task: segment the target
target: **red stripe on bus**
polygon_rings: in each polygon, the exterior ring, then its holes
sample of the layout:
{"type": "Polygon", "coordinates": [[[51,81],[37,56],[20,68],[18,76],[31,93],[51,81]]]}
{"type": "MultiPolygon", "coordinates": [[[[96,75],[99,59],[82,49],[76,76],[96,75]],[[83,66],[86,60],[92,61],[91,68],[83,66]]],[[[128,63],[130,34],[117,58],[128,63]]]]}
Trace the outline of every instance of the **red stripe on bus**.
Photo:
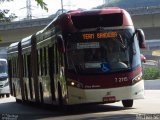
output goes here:
{"type": "Polygon", "coordinates": [[[72,73],[68,73],[68,78],[79,82],[82,84],[84,89],[94,89],[98,88],[96,89],[103,88],[110,88],[119,87],[128,86],[132,85],[132,79],[141,73],[142,69],[143,68],[139,67],[134,70],[133,71],[116,73],[105,75],[80,75],[76,76],[78,75],[72,73]]]}

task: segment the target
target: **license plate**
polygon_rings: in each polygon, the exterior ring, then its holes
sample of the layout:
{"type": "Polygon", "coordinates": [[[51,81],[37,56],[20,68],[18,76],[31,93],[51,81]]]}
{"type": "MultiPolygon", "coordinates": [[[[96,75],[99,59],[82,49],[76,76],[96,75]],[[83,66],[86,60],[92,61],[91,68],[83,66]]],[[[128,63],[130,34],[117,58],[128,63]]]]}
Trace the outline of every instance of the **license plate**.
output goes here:
{"type": "Polygon", "coordinates": [[[115,102],[116,100],[115,96],[107,96],[103,97],[103,102],[115,102]]]}

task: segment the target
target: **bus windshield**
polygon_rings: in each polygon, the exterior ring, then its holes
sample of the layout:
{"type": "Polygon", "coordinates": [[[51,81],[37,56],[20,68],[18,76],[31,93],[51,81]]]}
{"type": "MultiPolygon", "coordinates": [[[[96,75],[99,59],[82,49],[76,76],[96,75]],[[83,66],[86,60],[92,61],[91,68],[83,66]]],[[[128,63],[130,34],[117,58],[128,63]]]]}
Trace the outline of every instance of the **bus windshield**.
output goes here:
{"type": "MultiPolygon", "coordinates": [[[[115,34],[114,36],[112,32],[112,37],[106,37],[105,39],[105,34],[103,34],[100,36],[104,38],[102,39],[98,39],[98,38],[90,40],[85,41],[75,40],[77,42],[71,42],[73,43],[69,45],[67,49],[68,49],[67,55],[68,69],[80,73],[98,73],[115,72],[123,70],[128,70],[130,67],[130,55],[131,57],[129,50],[129,42],[131,38],[131,33],[130,35],[128,31],[120,30],[122,31],[116,32],[116,36],[115,34]]],[[[88,38],[87,39],[90,37],[88,36],[87,35],[88,38]]],[[[95,37],[96,36],[92,37],[95,38],[95,37]]]]}
{"type": "Polygon", "coordinates": [[[0,61],[0,73],[7,73],[7,65],[6,61],[0,61]]]}

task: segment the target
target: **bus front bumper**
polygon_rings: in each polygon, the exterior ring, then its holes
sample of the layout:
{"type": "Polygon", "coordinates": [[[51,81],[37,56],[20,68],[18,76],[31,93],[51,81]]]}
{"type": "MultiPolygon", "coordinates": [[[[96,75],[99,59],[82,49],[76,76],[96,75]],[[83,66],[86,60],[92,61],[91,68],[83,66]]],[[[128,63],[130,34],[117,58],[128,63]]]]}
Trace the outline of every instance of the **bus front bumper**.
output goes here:
{"type": "Polygon", "coordinates": [[[70,86],[68,86],[68,97],[67,104],[71,104],[69,105],[75,104],[92,103],[109,103],[118,101],[122,100],[133,99],[143,99],[144,97],[144,81],[142,80],[137,83],[131,86],[119,87],[115,88],[97,89],[82,89],[70,86]]]}

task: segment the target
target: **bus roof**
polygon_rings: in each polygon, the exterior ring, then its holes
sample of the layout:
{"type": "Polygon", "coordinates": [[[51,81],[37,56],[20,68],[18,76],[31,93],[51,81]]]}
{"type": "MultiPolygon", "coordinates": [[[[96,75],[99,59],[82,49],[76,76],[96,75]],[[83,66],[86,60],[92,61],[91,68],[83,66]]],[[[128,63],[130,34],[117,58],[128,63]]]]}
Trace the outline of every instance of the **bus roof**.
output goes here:
{"type": "Polygon", "coordinates": [[[16,51],[18,51],[18,43],[20,42],[16,42],[11,44],[10,45],[8,48],[8,53],[16,51]]]}
{"type": "Polygon", "coordinates": [[[98,14],[107,14],[120,13],[123,11],[121,10],[125,10],[117,7],[107,7],[109,8],[98,9],[84,10],[76,10],[68,11],[67,13],[71,14],[72,16],[75,15],[81,15],[79,16],[85,15],[98,14]]]}
{"type": "Polygon", "coordinates": [[[53,29],[53,27],[58,27],[59,29],[69,31],[74,32],[80,29],[84,29],[100,27],[110,27],[129,26],[133,26],[133,23],[129,14],[126,10],[120,8],[114,7],[111,7],[102,9],[82,10],[74,10],[64,13],[60,15],[51,22],[44,30],[53,29]]]}
{"type": "Polygon", "coordinates": [[[21,44],[22,48],[25,48],[27,46],[31,46],[31,37],[32,35],[29,36],[22,39],[21,44]]]}
{"type": "Polygon", "coordinates": [[[7,62],[7,59],[1,58],[0,57],[0,61],[4,61],[7,62]]]}

